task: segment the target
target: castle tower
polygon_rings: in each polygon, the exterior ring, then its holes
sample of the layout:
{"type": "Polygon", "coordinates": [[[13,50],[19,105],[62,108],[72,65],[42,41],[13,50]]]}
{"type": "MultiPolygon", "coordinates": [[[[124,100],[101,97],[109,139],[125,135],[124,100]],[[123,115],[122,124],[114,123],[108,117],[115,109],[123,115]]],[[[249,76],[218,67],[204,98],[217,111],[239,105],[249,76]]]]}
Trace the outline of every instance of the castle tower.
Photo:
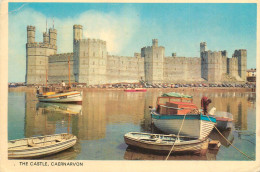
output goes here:
{"type": "Polygon", "coordinates": [[[49,41],[50,45],[52,45],[56,46],[57,34],[57,30],[53,28],[50,28],[49,31],[49,41]]]}
{"type": "Polygon", "coordinates": [[[27,26],[27,35],[26,54],[26,75],[25,80],[28,85],[33,84],[45,84],[46,82],[46,77],[48,74],[48,63],[49,59],[48,59],[50,55],[56,54],[57,49],[56,44],[56,39],[57,31],[55,30],[51,30],[52,35],[49,37],[53,39],[49,41],[47,41],[47,33],[43,33],[43,42],[39,43],[35,42],[35,27],[33,26],[27,26]],[[52,42],[52,45],[49,43],[52,42]]]}
{"type": "Polygon", "coordinates": [[[247,50],[243,49],[238,49],[240,50],[235,50],[234,54],[233,55],[233,56],[238,58],[238,74],[244,82],[245,80],[246,82],[246,78],[247,62],[247,50]]]}
{"type": "Polygon", "coordinates": [[[46,32],[44,32],[43,35],[43,43],[48,44],[49,42],[49,34],[46,32]]]}
{"type": "Polygon", "coordinates": [[[33,26],[27,26],[27,43],[34,43],[35,41],[35,27],[33,26]]]}
{"type": "Polygon", "coordinates": [[[223,75],[223,74],[227,73],[227,54],[226,50],[222,51],[215,51],[213,52],[209,50],[206,50],[206,42],[202,42],[200,43],[201,67],[201,77],[209,82],[221,82],[223,75]]]}
{"type": "Polygon", "coordinates": [[[79,83],[85,83],[88,85],[102,84],[106,83],[106,73],[107,59],[107,55],[106,42],[98,39],[82,39],[83,35],[82,25],[74,25],[73,28],[73,37],[74,39],[73,44],[74,66],[73,65],[74,71],[75,81],[79,83]]]}
{"type": "Polygon", "coordinates": [[[153,39],[152,42],[152,46],[144,47],[141,50],[141,57],[144,57],[144,65],[145,81],[146,81],[151,84],[154,83],[163,83],[164,79],[164,58],[165,48],[161,46],[158,46],[158,41],[157,39],[153,39]]]}
{"type": "Polygon", "coordinates": [[[84,28],[80,25],[74,25],[73,28],[73,40],[76,41],[81,40],[83,37],[83,32],[82,28],[84,28]]]}

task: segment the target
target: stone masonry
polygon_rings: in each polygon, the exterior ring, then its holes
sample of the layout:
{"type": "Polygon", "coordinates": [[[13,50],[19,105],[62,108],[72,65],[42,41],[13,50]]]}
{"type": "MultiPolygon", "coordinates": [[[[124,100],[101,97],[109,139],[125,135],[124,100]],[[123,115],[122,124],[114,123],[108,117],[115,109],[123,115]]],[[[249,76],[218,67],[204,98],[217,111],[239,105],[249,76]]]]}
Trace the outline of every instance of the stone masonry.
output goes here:
{"type": "Polygon", "coordinates": [[[200,57],[178,57],[175,52],[170,56],[165,56],[165,48],[158,45],[158,39],[152,39],[152,46],[148,46],[141,48],[141,53],[136,53],[131,57],[110,55],[107,51],[106,42],[98,39],[83,39],[83,27],[80,25],[73,25],[73,53],[57,54],[57,33],[56,29],[52,28],[43,33],[43,42],[39,43],[35,42],[35,26],[27,26],[26,62],[26,82],[28,85],[33,84],[44,84],[48,79],[48,83],[60,83],[62,80],[68,82],[69,74],[72,82],[83,83],[88,85],[105,84],[120,83],[125,82],[132,83],[144,80],[150,83],[165,83],[188,82],[202,82],[219,83],[227,81],[241,81],[246,81],[247,51],[243,49],[237,50],[233,53],[232,58],[228,58],[226,51],[213,52],[207,49],[206,42],[200,43],[200,57]],[[69,63],[70,64],[70,75],[69,73],[69,63]],[[70,63],[67,62],[70,58],[70,63]]]}

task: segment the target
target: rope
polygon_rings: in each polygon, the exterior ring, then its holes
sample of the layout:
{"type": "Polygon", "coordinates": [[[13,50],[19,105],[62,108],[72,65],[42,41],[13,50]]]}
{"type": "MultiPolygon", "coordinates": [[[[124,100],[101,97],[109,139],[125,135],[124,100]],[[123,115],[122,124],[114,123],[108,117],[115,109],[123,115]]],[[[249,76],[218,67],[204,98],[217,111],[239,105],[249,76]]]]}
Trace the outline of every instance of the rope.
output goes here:
{"type": "MultiPolygon", "coordinates": [[[[224,137],[220,131],[219,131],[215,125],[214,126],[214,127],[221,136],[234,148],[243,155],[247,157],[248,159],[253,160],[255,160],[244,153],[235,146],[228,140],[227,140],[225,136],[224,137]]],[[[208,119],[212,122],[208,115],[207,114],[208,119]]]]}
{"type": "Polygon", "coordinates": [[[185,113],[183,120],[182,119],[182,123],[181,126],[177,135],[177,137],[172,147],[165,160],[169,160],[168,159],[174,147],[177,140],[179,140],[179,135],[181,130],[183,126],[186,115],[185,113]]]}

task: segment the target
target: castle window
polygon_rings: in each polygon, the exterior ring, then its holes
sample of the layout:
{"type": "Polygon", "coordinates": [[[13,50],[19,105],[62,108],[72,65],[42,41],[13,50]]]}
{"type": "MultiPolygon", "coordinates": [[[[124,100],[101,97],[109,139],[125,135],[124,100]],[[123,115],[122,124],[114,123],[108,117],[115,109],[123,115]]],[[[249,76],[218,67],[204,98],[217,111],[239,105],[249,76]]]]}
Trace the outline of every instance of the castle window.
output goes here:
{"type": "Polygon", "coordinates": [[[93,56],[95,57],[95,52],[93,52],[93,56]]]}

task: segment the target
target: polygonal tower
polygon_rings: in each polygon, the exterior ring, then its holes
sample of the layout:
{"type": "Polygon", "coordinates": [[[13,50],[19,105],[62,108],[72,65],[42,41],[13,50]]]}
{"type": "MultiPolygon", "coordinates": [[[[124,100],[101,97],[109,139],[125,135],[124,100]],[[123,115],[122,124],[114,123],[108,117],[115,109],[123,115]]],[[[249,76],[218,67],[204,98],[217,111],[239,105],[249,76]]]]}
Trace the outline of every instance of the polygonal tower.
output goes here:
{"type": "Polygon", "coordinates": [[[161,46],[158,46],[158,41],[157,39],[153,39],[152,42],[152,46],[144,47],[141,50],[141,57],[144,57],[144,65],[145,81],[146,81],[151,84],[154,83],[163,83],[164,79],[164,58],[165,48],[161,46]]]}
{"type": "Polygon", "coordinates": [[[238,74],[244,82],[245,80],[246,82],[246,78],[247,62],[247,50],[245,49],[238,49],[240,50],[235,50],[234,54],[232,55],[235,57],[237,57],[238,61],[238,74]]]}
{"type": "Polygon", "coordinates": [[[25,80],[27,85],[36,84],[45,84],[48,79],[48,59],[50,55],[56,54],[57,50],[56,41],[57,35],[57,31],[54,29],[50,29],[49,32],[49,39],[47,34],[46,31],[43,35],[43,42],[39,43],[35,42],[35,27],[33,26],[27,26],[27,33],[26,54],[26,73],[25,80]]]}

